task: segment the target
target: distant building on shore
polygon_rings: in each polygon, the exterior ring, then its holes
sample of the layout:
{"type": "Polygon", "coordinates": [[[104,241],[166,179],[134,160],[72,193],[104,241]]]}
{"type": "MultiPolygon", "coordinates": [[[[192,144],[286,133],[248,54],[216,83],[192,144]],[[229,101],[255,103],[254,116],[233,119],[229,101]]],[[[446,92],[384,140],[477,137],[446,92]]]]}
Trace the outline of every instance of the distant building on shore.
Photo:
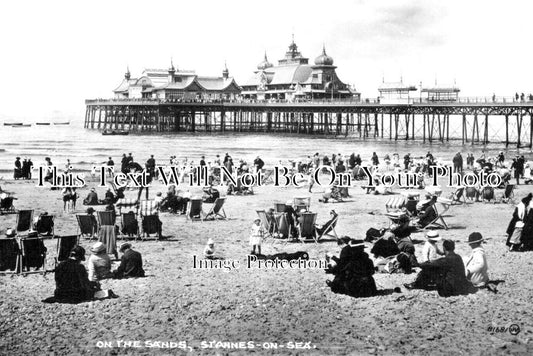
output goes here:
{"type": "Polygon", "coordinates": [[[309,59],[303,57],[293,39],[284,58],[280,59],[277,66],[270,63],[265,52],[264,60],[258,64],[257,68],[252,77],[245,82],[242,86],[241,96],[245,99],[264,100],[271,100],[304,101],[326,99],[359,99],[360,95],[339,79],[336,73],[333,58],[327,55],[324,47],[321,54],[316,58],[313,65],[309,65],[309,59]]]}
{"type": "Polygon", "coordinates": [[[226,65],[222,73],[222,77],[214,77],[198,76],[194,71],[176,70],[172,62],[169,70],[161,69],[145,69],[139,78],[132,78],[128,68],[126,72],[123,80],[118,87],[114,90],[115,98],[123,99],[130,98],[144,98],[163,99],[186,100],[231,100],[236,98],[239,94],[241,89],[230,75],[226,65]]]}

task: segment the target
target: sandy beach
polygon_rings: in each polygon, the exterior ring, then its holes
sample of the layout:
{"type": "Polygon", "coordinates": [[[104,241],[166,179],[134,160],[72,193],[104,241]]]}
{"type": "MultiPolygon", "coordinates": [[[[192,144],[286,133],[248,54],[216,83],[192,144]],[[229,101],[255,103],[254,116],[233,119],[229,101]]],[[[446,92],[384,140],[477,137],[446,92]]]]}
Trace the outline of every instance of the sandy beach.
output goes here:
{"type": "MultiPolygon", "coordinates": [[[[375,274],[376,284],[383,294],[362,300],[332,293],[325,282],[333,277],[318,269],[261,269],[245,267],[250,227],[258,209],[264,209],[298,196],[311,196],[311,211],[318,213],[318,223],[325,222],[332,208],[341,215],[336,230],[339,235],[362,238],[370,227],[386,227],[389,223],[385,214],[385,203],[391,196],[368,195],[358,186],[350,189],[351,198],[339,203],[318,203],[324,188],[316,187],[311,195],[305,188],[266,186],[255,188],[255,196],[228,196],[225,210],[229,218],[225,221],[189,222],[185,217],[166,213],[161,214],[165,241],[133,241],[133,247],[142,254],[147,278],[125,280],[104,280],[101,287],[112,289],[120,298],[77,304],[45,304],[40,301],[54,294],[54,273],[7,276],[0,276],[3,297],[0,301],[0,353],[5,355],[126,354],[314,354],[318,355],[361,354],[530,354],[533,350],[530,300],[533,290],[530,274],[532,252],[510,253],[505,245],[505,229],[515,206],[509,204],[477,203],[451,207],[444,217],[451,229],[439,231],[442,237],[456,241],[456,251],[464,258],[471,249],[465,242],[472,231],[480,231],[488,240],[484,245],[488,258],[490,278],[504,280],[496,294],[483,290],[471,295],[445,298],[439,297],[436,291],[406,290],[402,284],[414,281],[415,274],[375,274]],[[238,269],[193,269],[193,255],[201,256],[208,237],[215,239],[217,255],[227,259],[243,261],[238,269]],[[490,327],[508,328],[512,323],[520,326],[519,334],[489,331],[490,327]],[[402,293],[392,293],[394,287],[402,287],[402,293]]],[[[45,211],[55,215],[55,235],[77,234],[76,214],[64,213],[60,192],[36,187],[33,181],[2,181],[2,188],[16,193],[16,209],[35,209],[36,214],[45,211]]],[[[307,251],[311,259],[321,259],[327,251],[339,253],[336,242],[282,244],[278,241],[267,240],[262,247],[264,254],[307,251]]],[[[53,269],[57,240],[44,240],[48,249],[47,268],[53,269]]],[[[16,215],[4,215],[0,217],[2,231],[15,225],[16,215]]],[[[515,192],[516,200],[533,190],[521,184],[515,192]]],[[[414,242],[424,242],[424,233],[412,234],[414,242]]],[[[80,244],[87,249],[94,243],[81,238],[80,244]]],[[[165,191],[165,187],[156,185],[150,192],[165,191]]],[[[78,191],[82,198],[88,193],[88,187],[78,191]]],[[[126,197],[136,197],[136,191],[126,191],[126,197]]],[[[81,213],[87,208],[80,204],[76,213],[81,213]]],[[[417,255],[421,252],[422,243],[417,243],[417,255]]],[[[452,189],[444,187],[443,197],[452,189]]]]}

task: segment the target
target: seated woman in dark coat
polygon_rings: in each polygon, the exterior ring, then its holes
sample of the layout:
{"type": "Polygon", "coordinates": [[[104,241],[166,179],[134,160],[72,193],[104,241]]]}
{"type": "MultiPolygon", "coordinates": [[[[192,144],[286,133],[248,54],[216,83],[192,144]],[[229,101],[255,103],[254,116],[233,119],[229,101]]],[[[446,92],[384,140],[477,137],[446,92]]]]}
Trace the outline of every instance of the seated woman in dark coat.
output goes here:
{"type": "Polygon", "coordinates": [[[418,220],[417,224],[422,227],[424,227],[431,223],[437,216],[437,214],[434,208],[433,207],[437,200],[437,196],[432,196],[432,198],[428,201],[422,204],[419,208],[417,207],[419,211],[418,216],[418,220]]]}
{"type": "Polygon", "coordinates": [[[373,276],[374,272],[374,265],[372,261],[364,251],[364,240],[350,240],[342,250],[336,266],[325,272],[335,274],[334,281],[326,281],[333,292],[336,293],[346,294],[355,297],[369,297],[377,294],[377,290],[373,276]]]}
{"type": "Polygon", "coordinates": [[[80,246],[75,246],[71,251],[70,258],[60,263],[55,270],[55,274],[56,288],[54,294],[55,300],[61,302],[72,302],[74,303],[93,299],[94,294],[98,289],[96,284],[94,284],[89,281],[87,272],[81,261],[85,261],[85,250],[80,246]]]}

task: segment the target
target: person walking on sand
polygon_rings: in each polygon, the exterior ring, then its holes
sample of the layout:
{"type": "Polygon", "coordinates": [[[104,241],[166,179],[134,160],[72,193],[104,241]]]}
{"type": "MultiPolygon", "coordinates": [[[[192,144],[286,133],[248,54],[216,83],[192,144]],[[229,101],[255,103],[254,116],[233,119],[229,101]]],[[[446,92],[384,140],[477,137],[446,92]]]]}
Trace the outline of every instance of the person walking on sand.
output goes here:
{"type": "Polygon", "coordinates": [[[251,229],[250,238],[250,244],[252,247],[251,255],[255,255],[256,253],[256,246],[257,248],[257,254],[261,256],[261,244],[264,234],[264,230],[262,226],[261,225],[261,220],[259,219],[255,219],[251,229]]]}

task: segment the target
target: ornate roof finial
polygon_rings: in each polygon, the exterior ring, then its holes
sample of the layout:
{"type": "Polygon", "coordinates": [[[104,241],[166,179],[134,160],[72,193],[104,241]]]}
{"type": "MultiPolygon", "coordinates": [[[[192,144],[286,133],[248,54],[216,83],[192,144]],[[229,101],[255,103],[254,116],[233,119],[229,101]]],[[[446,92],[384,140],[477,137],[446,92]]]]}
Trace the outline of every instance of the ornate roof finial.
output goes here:
{"type": "Polygon", "coordinates": [[[169,71],[175,71],[175,68],[173,64],[173,59],[171,56],[171,65],[169,69],[169,71]]]}
{"type": "Polygon", "coordinates": [[[127,70],[125,74],[125,79],[128,80],[131,78],[130,70],[129,69],[129,65],[127,65],[127,70]]]}
{"type": "Polygon", "coordinates": [[[227,63],[225,59],[224,65],[224,69],[222,73],[223,78],[226,79],[229,77],[229,71],[227,67],[227,63]]]}
{"type": "Polygon", "coordinates": [[[326,55],[325,45],[325,41],[323,44],[323,50],[322,54],[325,55],[326,55]]]}

